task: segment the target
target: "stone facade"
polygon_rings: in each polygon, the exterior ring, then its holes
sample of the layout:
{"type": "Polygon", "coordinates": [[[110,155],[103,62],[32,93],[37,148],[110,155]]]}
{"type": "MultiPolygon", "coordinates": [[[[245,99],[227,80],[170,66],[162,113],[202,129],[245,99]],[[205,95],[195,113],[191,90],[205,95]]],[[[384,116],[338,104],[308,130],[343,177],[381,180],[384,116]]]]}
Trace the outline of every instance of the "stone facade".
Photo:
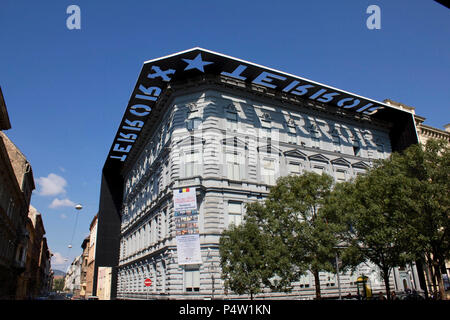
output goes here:
{"type": "Polygon", "coordinates": [[[32,191],[35,187],[31,166],[24,155],[4,133],[0,130],[0,298],[7,299],[14,299],[17,293],[22,299],[24,290],[20,275],[25,271],[28,241],[27,220],[28,210],[32,191]]]}
{"type": "Polygon", "coordinates": [[[94,292],[94,288],[97,288],[94,280],[95,262],[96,245],[97,227],[97,214],[91,222],[90,227],[90,231],[89,242],[87,242],[88,249],[88,253],[86,271],[86,287],[85,296],[87,297],[92,296],[94,292]]]}
{"type": "MultiPolygon", "coordinates": [[[[26,157],[4,132],[0,131],[0,299],[29,299],[49,292],[52,280],[52,273],[50,263],[51,255],[44,236],[45,232],[41,215],[30,205],[31,195],[35,187],[32,168],[26,157]]],[[[6,104],[0,87],[0,130],[6,130],[11,128],[6,104]]]]}
{"type": "Polygon", "coordinates": [[[76,257],[68,268],[64,279],[64,291],[72,293],[75,296],[80,296],[81,286],[80,279],[81,281],[82,259],[82,255],[76,257]]]}
{"type": "Polygon", "coordinates": [[[90,237],[88,235],[83,241],[81,248],[83,249],[82,258],[82,267],[80,279],[80,283],[81,287],[80,292],[80,296],[85,297],[86,297],[87,277],[88,266],[89,252],[89,241],[90,237]]]}
{"type": "MultiPolygon", "coordinates": [[[[245,213],[245,203],[264,199],[278,177],[307,171],[326,172],[339,181],[349,180],[369,168],[373,161],[390,155],[389,123],[340,115],[329,111],[324,112],[312,104],[295,105],[218,86],[179,91],[176,97],[168,103],[158,125],[145,132],[145,144],[141,146],[138,160],[129,163],[124,184],[117,293],[118,299],[207,298],[213,295],[217,298],[239,298],[231,292],[224,292],[220,271],[218,246],[221,232],[232,223],[240,223],[245,213]],[[172,190],[184,187],[196,187],[202,260],[202,265],[179,266],[177,260],[172,190]],[[144,278],[152,278],[153,284],[148,289],[144,285],[144,278]]],[[[368,276],[375,291],[385,290],[376,266],[363,265],[355,274],[340,274],[340,281],[343,294],[356,292],[356,278],[363,273],[368,276]]],[[[258,297],[310,299],[315,295],[313,275],[308,274],[295,284],[293,292],[288,294],[266,292],[258,297]]],[[[337,295],[337,280],[335,274],[321,273],[322,296],[337,295]]]]}

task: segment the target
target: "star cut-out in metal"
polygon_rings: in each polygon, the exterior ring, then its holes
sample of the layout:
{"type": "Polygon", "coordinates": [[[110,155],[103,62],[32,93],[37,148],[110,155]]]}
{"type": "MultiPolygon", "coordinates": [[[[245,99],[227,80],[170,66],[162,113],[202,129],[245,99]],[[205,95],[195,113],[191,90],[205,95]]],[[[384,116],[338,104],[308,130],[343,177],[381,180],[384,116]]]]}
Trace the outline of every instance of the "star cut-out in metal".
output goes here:
{"type": "Polygon", "coordinates": [[[197,69],[202,72],[204,72],[204,68],[203,67],[207,65],[214,63],[212,62],[203,61],[200,53],[193,59],[181,59],[184,61],[187,63],[188,63],[188,65],[184,70],[184,71],[192,69],[197,69]]]}

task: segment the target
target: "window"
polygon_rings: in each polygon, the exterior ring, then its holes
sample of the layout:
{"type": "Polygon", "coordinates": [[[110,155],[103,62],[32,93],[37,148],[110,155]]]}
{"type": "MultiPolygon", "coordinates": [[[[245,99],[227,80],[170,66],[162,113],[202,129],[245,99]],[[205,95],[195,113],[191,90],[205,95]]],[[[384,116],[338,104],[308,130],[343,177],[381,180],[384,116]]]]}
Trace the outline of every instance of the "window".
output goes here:
{"type": "Polygon", "coordinates": [[[287,142],[290,144],[297,144],[297,137],[295,133],[288,133],[287,142]]]}
{"type": "Polygon", "coordinates": [[[271,128],[268,128],[262,127],[260,131],[261,135],[261,139],[262,138],[270,139],[271,137],[271,128]]]}
{"type": "Polygon", "coordinates": [[[165,209],[160,212],[161,217],[161,227],[160,225],[161,231],[161,238],[164,239],[165,239],[168,234],[168,229],[167,216],[166,209],[165,209]]]}
{"type": "Polygon", "coordinates": [[[293,119],[289,119],[287,123],[287,142],[291,144],[297,144],[297,134],[294,120],[293,119]]]}
{"type": "Polygon", "coordinates": [[[189,177],[198,175],[199,174],[198,170],[199,158],[198,153],[195,153],[195,151],[191,151],[191,152],[185,154],[185,159],[184,157],[185,165],[185,177],[189,177]]]}
{"type": "Polygon", "coordinates": [[[237,152],[228,152],[230,153],[226,153],[227,173],[227,175],[228,179],[233,180],[239,181],[241,179],[240,174],[240,170],[239,161],[237,152]]]}
{"type": "Polygon", "coordinates": [[[271,126],[272,128],[271,118],[269,114],[267,113],[263,113],[260,119],[261,121],[261,137],[266,138],[271,138],[271,126]]]}
{"type": "Polygon", "coordinates": [[[361,149],[359,141],[355,140],[353,140],[353,151],[355,156],[361,156],[361,149]]]}
{"type": "Polygon", "coordinates": [[[313,148],[320,149],[320,139],[316,136],[312,136],[311,139],[311,147],[313,148]]]}
{"type": "Polygon", "coordinates": [[[264,183],[270,185],[274,185],[275,183],[275,160],[271,159],[263,159],[262,166],[262,176],[264,183]]]}
{"type": "Polygon", "coordinates": [[[170,184],[169,167],[169,163],[167,160],[164,165],[164,186],[168,186],[170,184]]]}
{"type": "Polygon", "coordinates": [[[202,119],[197,117],[195,118],[189,119],[187,122],[187,129],[190,131],[200,128],[199,127],[202,122],[202,119]]]}
{"type": "Polygon", "coordinates": [[[346,171],[341,169],[337,169],[335,173],[336,179],[338,182],[342,182],[346,181],[346,171]]]}
{"type": "Polygon", "coordinates": [[[340,138],[337,136],[332,136],[334,152],[337,152],[341,153],[341,145],[340,138]]]}
{"type": "Polygon", "coordinates": [[[233,224],[237,226],[241,224],[242,220],[242,203],[238,202],[229,202],[228,205],[228,225],[229,225],[233,224]]]}
{"type": "Polygon", "coordinates": [[[261,116],[261,126],[265,128],[271,128],[271,118],[270,114],[265,112],[261,116]]]}
{"type": "Polygon", "coordinates": [[[300,163],[293,162],[289,162],[288,166],[289,174],[301,175],[301,167],[300,163]]]}
{"type": "Polygon", "coordinates": [[[185,270],[185,288],[186,292],[199,292],[200,290],[200,273],[199,269],[194,269],[190,270],[185,270]]]}
{"type": "Polygon", "coordinates": [[[227,124],[227,128],[233,131],[236,131],[237,129],[238,120],[238,116],[237,112],[232,111],[228,111],[226,112],[227,124]]]}
{"type": "MultiPolygon", "coordinates": [[[[165,292],[166,290],[166,271],[167,273],[166,265],[164,261],[161,261],[161,284],[162,290],[160,291],[165,292]]],[[[141,283],[143,283],[142,280],[141,283]]]]}
{"type": "Polygon", "coordinates": [[[325,170],[326,169],[322,166],[313,166],[312,171],[318,174],[322,175],[325,170]]]}
{"type": "Polygon", "coordinates": [[[378,157],[380,158],[384,158],[384,146],[381,144],[377,144],[377,149],[378,157]]]}

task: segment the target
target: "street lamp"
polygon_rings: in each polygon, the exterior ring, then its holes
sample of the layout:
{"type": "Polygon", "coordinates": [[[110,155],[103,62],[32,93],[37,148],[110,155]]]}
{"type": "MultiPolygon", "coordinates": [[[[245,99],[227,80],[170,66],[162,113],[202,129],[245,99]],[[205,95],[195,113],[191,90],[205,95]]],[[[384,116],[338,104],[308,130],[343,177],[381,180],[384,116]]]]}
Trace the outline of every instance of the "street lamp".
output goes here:
{"type": "Polygon", "coordinates": [[[78,211],[79,211],[83,208],[81,204],[76,204],[74,208],[76,209],[76,218],[75,223],[71,240],[68,246],[68,250],[69,250],[67,255],[69,255],[70,251],[71,247],[72,249],[72,244],[76,229],[78,218],[78,211]]]}

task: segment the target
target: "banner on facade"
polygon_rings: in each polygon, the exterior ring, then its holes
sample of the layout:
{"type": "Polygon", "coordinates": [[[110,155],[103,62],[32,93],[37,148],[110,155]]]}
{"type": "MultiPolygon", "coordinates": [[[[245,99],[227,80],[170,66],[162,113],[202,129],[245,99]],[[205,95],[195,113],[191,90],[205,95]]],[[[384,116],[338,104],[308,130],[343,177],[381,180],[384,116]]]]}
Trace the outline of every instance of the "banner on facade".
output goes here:
{"type": "Polygon", "coordinates": [[[198,210],[186,210],[184,211],[175,211],[175,220],[176,236],[186,235],[191,234],[199,234],[198,223],[198,210]]]}
{"type": "Polygon", "coordinates": [[[178,265],[201,264],[202,262],[200,248],[199,234],[192,234],[188,235],[176,236],[177,247],[178,261],[178,265]]]}
{"type": "Polygon", "coordinates": [[[174,211],[197,210],[196,191],[195,187],[193,188],[188,188],[174,189],[173,193],[174,207],[174,211]]]}
{"type": "Polygon", "coordinates": [[[198,219],[199,213],[197,209],[196,192],[196,188],[183,188],[181,189],[175,189],[173,193],[174,207],[175,214],[174,215],[175,221],[178,262],[179,265],[202,264],[200,249],[198,219]]]}

